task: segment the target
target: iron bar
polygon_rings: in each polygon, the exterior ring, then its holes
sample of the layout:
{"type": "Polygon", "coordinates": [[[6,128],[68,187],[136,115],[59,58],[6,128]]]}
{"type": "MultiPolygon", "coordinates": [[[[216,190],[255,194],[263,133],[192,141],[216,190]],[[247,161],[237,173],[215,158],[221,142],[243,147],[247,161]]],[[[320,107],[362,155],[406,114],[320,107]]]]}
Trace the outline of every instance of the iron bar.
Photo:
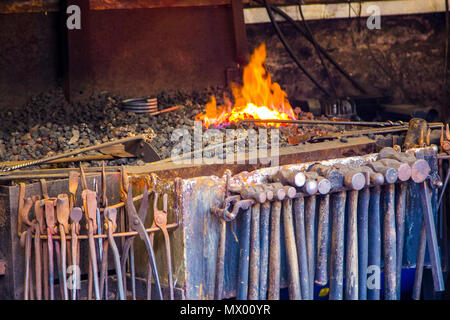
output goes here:
{"type": "Polygon", "coordinates": [[[330,196],[331,195],[328,194],[320,196],[319,207],[318,227],[317,234],[317,239],[318,243],[317,250],[317,258],[316,267],[315,282],[318,284],[323,286],[327,284],[328,280],[328,271],[329,237],[329,212],[330,206],[329,204],[330,196]]]}
{"type": "Polygon", "coordinates": [[[368,223],[371,227],[368,230],[368,263],[371,267],[373,274],[371,273],[367,283],[367,296],[368,300],[380,300],[380,291],[381,281],[380,277],[381,273],[381,229],[380,206],[381,186],[374,186],[371,190],[369,205],[369,210],[368,223]]]}
{"type": "Polygon", "coordinates": [[[398,185],[398,192],[396,192],[395,204],[396,228],[396,254],[397,259],[396,266],[397,294],[397,298],[400,299],[401,297],[401,279],[403,256],[404,239],[405,227],[406,199],[406,194],[408,187],[408,182],[403,182],[398,185]]]}
{"type": "Polygon", "coordinates": [[[423,218],[425,222],[426,236],[431,264],[432,270],[434,289],[437,293],[444,290],[444,283],[440,255],[438,246],[437,241],[436,231],[431,203],[430,192],[426,181],[419,184],[421,198],[423,211],[423,218]]]}
{"type": "Polygon", "coordinates": [[[260,232],[260,269],[259,300],[266,300],[267,294],[268,273],[269,265],[269,237],[270,217],[271,203],[267,201],[261,205],[260,224],[261,231],[260,232]]]}
{"type": "Polygon", "coordinates": [[[396,253],[396,240],[395,217],[394,201],[395,193],[395,184],[390,184],[385,187],[385,211],[384,216],[383,229],[384,275],[384,296],[385,300],[397,300],[397,295],[396,266],[397,262],[396,253]]]}
{"type": "Polygon", "coordinates": [[[333,194],[331,201],[332,227],[332,234],[330,256],[330,283],[329,300],[343,300],[344,262],[344,239],[345,217],[346,191],[333,194]]]}
{"type": "Polygon", "coordinates": [[[312,195],[307,197],[305,201],[305,212],[306,242],[307,254],[308,266],[309,290],[311,294],[313,294],[314,286],[314,273],[315,269],[314,265],[315,251],[315,230],[316,208],[316,195],[312,195]]]}
{"type": "Polygon", "coordinates": [[[352,190],[347,193],[348,200],[347,209],[348,209],[347,216],[347,235],[345,252],[346,250],[345,265],[345,300],[358,300],[358,286],[359,282],[358,277],[358,244],[357,221],[357,213],[358,191],[352,190]]]}
{"type": "Polygon", "coordinates": [[[357,223],[358,237],[358,266],[359,276],[358,274],[359,283],[358,294],[359,292],[358,300],[367,300],[367,281],[368,271],[367,273],[368,265],[368,228],[369,230],[368,223],[369,202],[370,198],[370,190],[367,186],[359,192],[358,207],[358,219],[357,223]]]}
{"type": "Polygon", "coordinates": [[[280,296],[280,260],[281,256],[280,251],[280,225],[281,203],[280,201],[274,201],[272,204],[270,236],[269,263],[269,272],[268,295],[268,300],[279,300],[280,296]]]}
{"type": "Polygon", "coordinates": [[[287,198],[283,200],[283,222],[285,234],[285,241],[286,251],[288,270],[289,292],[289,296],[290,300],[301,300],[302,296],[301,295],[299,272],[298,258],[295,240],[294,227],[293,217],[292,212],[292,199],[287,198]]]}
{"type": "Polygon", "coordinates": [[[302,299],[305,300],[312,300],[312,296],[310,290],[308,264],[306,242],[305,218],[304,209],[305,211],[304,201],[304,197],[299,197],[294,200],[294,217],[295,225],[296,243],[298,255],[299,272],[301,289],[302,299]]]}
{"type": "Polygon", "coordinates": [[[239,242],[240,245],[239,256],[238,285],[237,286],[237,300],[246,300],[248,295],[249,266],[250,237],[250,228],[252,211],[252,207],[249,207],[243,214],[242,228],[241,230],[239,242]]]}
{"type": "Polygon", "coordinates": [[[250,239],[250,263],[248,293],[248,300],[259,300],[259,287],[260,265],[260,214],[261,204],[257,203],[252,206],[251,212],[251,216],[250,239]]]}

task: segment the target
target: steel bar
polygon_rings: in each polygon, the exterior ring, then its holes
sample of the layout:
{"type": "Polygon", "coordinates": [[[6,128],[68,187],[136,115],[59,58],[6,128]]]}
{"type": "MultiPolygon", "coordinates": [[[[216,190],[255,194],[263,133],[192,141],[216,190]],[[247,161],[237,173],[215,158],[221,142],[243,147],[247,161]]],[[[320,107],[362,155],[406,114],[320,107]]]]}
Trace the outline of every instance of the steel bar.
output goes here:
{"type": "Polygon", "coordinates": [[[330,206],[329,204],[330,196],[331,195],[328,194],[320,196],[319,207],[319,212],[317,234],[317,239],[318,243],[317,250],[317,258],[316,267],[315,282],[318,284],[323,286],[327,284],[328,280],[328,271],[329,237],[329,210],[330,206]]]}
{"type": "MultiPolygon", "coordinates": [[[[127,232],[118,232],[113,234],[113,237],[127,237],[139,235],[137,231],[129,231],[127,232]]],[[[147,228],[144,230],[148,233],[152,233],[156,232],[160,230],[160,229],[156,227],[154,228],[147,228]]],[[[168,230],[177,228],[180,225],[177,223],[173,223],[166,226],[168,230]]],[[[101,234],[103,235],[93,235],[94,240],[95,239],[101,238],[103,239],[107,239],[107,235],[105,234],[101,234]]],[[[79,240],[88,240],[90,236],[86,235],[80,235],[76,238],[79,240]]],[[[43,235],[41,235],[40,238],[42,240],[47,240],[49,236],[43,235]]],[[[56,235],[51,237],[53,238],[52,239],[56,240],[60,239],[60,236],[56,235]]],[[[71,240],[73,236],[66,236],[66,240],[71,240]]]]}
{"type": "Polygon", "coordinates": [[[292,210],[292,199],[287,198],[283,200],[283,221],[285,236],[285,243],[287,260],[288,272],[288,280],[289,296],[290,300],[302,300],[301,292],[299,275],[299,271],[298,258],[295,239],[294,226],[292,210]]]}
{"type": "Polygon", "coordinates": [[[215,287],[214,300],[222,300],[223,296],[223,292],[224,270],[225,257],[226,241],[226,230],[227,222],[221,218],[220,221],[219,242],[217,252],[216,272],[215,283],[215,287]]]}
{"type": "Polygon", "coordinates": [[[273,201],[271,208],[271,219],[270,238],[269,261],[269,272],[268,295],[268,300],[279,300],[280,296],[280,276],[281,278],[280,269],[280,261],[281,257],[280,248],[280,225],[281,203],[280,201],[273,201]]]}
{"type": "Polygon", "coordinates": [[[117,210],[115,209],[108,209],[105,215],[108,220],[107,222],[108,228],[107,233],[108,231],[108,239],[109,245],[113,253],[114,260],[117,279],[117,284],[119,296],[119,300],[125,300],[126,298],[123,285],[123,281],[122,274],[119,252],[118,248],[112,235],[114,230],[116,226],[116,222],[117,210]]]}
{"type": "Polygon", "coordinates": [[[383,227],[383,240],[384,274],[384,300],[397,300],[397,292],[396,269],[397,271],[396,243],[395,212],[394,204],[395,200],[395,184],[389,184],[385,186],[385,207],[383,227]]]}
{"type": "Polygon", "coordinates": [[[94,289],[95,296],[96,300],[100,300],[99,281],[98,277],[97,258],[95,247],[95,244],[93,235],[94,231],[94,227],[91,219],[89,219],[88,222],[89,245],[90,257],[92,270],[94,289]]]}
{"type": "Polygon", "coordinates": [[[368,256],[368,218],[370,194],[370,190],[367,186],[359,192],[358,207],[358,219],[357,223],[358,237],[358,269],[359,273],[358,277],[359,281],[358,294],[359,292],[358,300],[367,300],[367,296],[368,256]]]}
{"type": "Polygon", "coordinates": [[[250,241],[250,262],[249,279],[248,296],[248,300],[259,300],[259,287],[260,265],[260,213],[261,205],[257,203],[253,205],[251,213],[250,241]]]}
{"type": "Polygon", "coordinates": [[[102,250],[102,256],[103,258],[101,262],[100,284],[100,299],[103,300],[103,299],[108,300],[108,292],[106,282],[107,284],[108,272],[108,252],[109,242],[105,241],[103,244],[102,248],[99,248],[99,250],[102,250]]]}
{"type": "MultiPolygon", "coordinates": [[[[48,270],[49,290],[49,298],[50,300],[54,300],[54,269],[53,248],[53,243],[52,234],[48,231],[48,239],[47,244],[48,248],[48,270]]],[[[47,231],[49,229],[47,226],[47,231]]]]}
{"type": "Polygon", "coordinates": [[[67,277],[66,273],[67,265],[66,259],[67,255],[67,241],[66,241],[64,228],[61,224],[60,227],[60,232],[61,240],[60,238],[61,254],[61,272],[62,280],[60,277],[60,287],[61,285],[61,280],[62,282],[62,288],[64,300],[69,300],[68,288],[67,283],[67,277]]]}
{"type": "Polygon", "coordinates": [[[423,218],[425,222],[426,236],[428,248],[432,269],[434,289],[436,292],[440,292],[444,290],[444,282],[443,278],[441,262],[439,250],[437,242],[437,237],[433,214],[431,203],[430,193],[426,180],[419,185],[422,205],[423,211],[423,218]]]}
{"type": "Polygon", "coordinates": [[[247,123],[271,123],[294,124],[319,125],[350,125],[363,126],[386,127],[390,127],[403,126],[406,124],[397,122],[396,123],[392,122],[376,122],[354,121],[343,121],[337,120],[339,121],[327,120],[301,120],[291,119],[287,120],[275,119],[245,119],[238,122],[247,123]]]}
{"type": "Polygon", "coordinates": [[[24,288],[24,300],[30,300],[30,286],[31,280],[30,282],[31,270],[31,244],[32,240],[31,235],[31,231],[29,228],[24,234],[24,238],[25,244],[24,242],[25,250],[25,267],[24,288]]]}
{"type": "Polygon", "coordinates": [[[251,221],[252,209],[250,206],[243,214],[243,218],[239,244],[240,244],[239,259],[238,281],[237,292],[237,300],[247,300],[248,292],[249,268],[249,262],[250,240],[250,227],[251,221]]]}
{"type": "Polygon", "coordinates": [[[305,222],[306,238],[306,242],[308,265],[309,290],[312,295],[314,291],[314,273],[315,269],[314,265],[315,259],[315,231],[316,209],[316,197],[317,196],[313,195],[306,198],[305,203],[305,222]]]}
{"type": "Polygon", "coordinates": [[[417,251],[416,267],[414,280],[413,289],[412,300],[420,300],[423,274],[424,263],[427,243],[426,240],[426,232],[425,223],[426,222],[422,221],[421,231],[420,234],[418,252],[417,251]]]}
{"type": "Polygon", "coordinates": [[[62,261],[61,254],[61,250],[60,243],[56,241],[55,240],[54,245],[56,258],[57,266],[56,271],[57,269],[58,277],[58,285],[60,293],[61,300],[63,300],[64,294],[64,289],[62,283],[62,266],[61,259],[62,261]]]}
{"type": "MultiPolygon", "coordinates": [[[[318,140],[331,139],[345,137],[362,135],[375,134],[379,134],[399,132],[406,131],[409,129],[409,125],[403,125],[401,126],[385,128],[366,129],[350,131],[346,131],[338,133],[331,134],[326,136],[318,136],[312,139],[314,141],[318,140]]],[[[429,123],[429,127],[434,129],[435,128],[441,128],[443,124],[439,123],[429,123]]]]}
{"type": "Polygon", "coordinates": [[[165,245],[168,280],[169,296],[170,300],[174,300],[174,292],[172,272],[171,250],[170,243],[170,238],[166,227],[167,223],[167,200],[168,196],[166,192],[163,196],[163,210],[159,210],[157,207],[158,192],[157,194],[156,192],[154,200],[154,223],[162,230],[165,245]]]}
{"type": "MultiPolygon", "coordinates": [[[[119,158],[109,154],[97,154],[95,155],[77,156],[57,159],[57,160],[48,161],[47,164],[56,164],[73,162],[88,161],[112,160],[119,158]]],[[[0,162],[0,168],[4,166],[8,166],[19,165],[23,163],[28,162],[27,160],[24,160],[20,161],[10,161],[0,162]]],[[[133,158],[135,157],[137,156],[133,156],[133,158]]]]}
{"type": "Polygon", "coordinates": [[[313,298],[310,288],[307,253],[306,242],[305,217],[304,197],[299,197],[294,200],[294,216],[296,240],[296,244],[298,256],[299,271],[302,300],[312,300],[313,298]]]}
{"type": "Polygon", "coordinates": [[[446,177],[444,181],[444,182],[439,198],[437,208],[438,211],[440,209],[443,197],[446,191],[447,186],[450,178],[450,166],[447,171],[446,177]]]}
{"type": "Polygon", "coordinates": [[[34,240],[35,260],[35,276],[36,286],[35,284],[36,290],[36,300],[42,300],[42,260],[41,252],[42,246],[40,236],[40,227],[38,223],[35,223],[35,236],[34,240]]]}
{"type": "Polygon", "coordinates": [[[332,206],[331,205],[332,223],[332,234],[330,256],[330,283],[329,300],[342,300],[343,298],[344,265],[344,239],[346,192],[345,191],[334,194],[331,200],[332,206]]]}
{"type": "Polygon", "coordinates": [[[401,300],[401,279],[403,256],[405,226],[406,202],[406,195],[408,187],[408,182],[403,182],[398,185],[398,192],[396,192],[395,205],[396,227],[396,255],[397,259],[396,266],[397,293],[397,298],[401,300]]]}
{"type": "Polygon", "coordinates": [[[143,136],[135,136],[108,142],[101,144],[78,149],[65,153],[59,154],[45,158],[41,159],[28,161],[24,163],[9,167],[5,167],[1,170],[4,172],[8,172],[11,171],[30,166],[46,163],[50,161],[68,157],[81,153],[90,151],[97,150],[114,145],[128,142],[138,140],[143,140],[146,138],[143,136]]]}
{"type": "Polygon", "coordinates": [[[358,191],[352,190],[347,193],[348,200],[347,225],[347,236],[345,248],[346,253],[345,262],[345,300],[357,300],[359,296],[358,289],[359,282],[358,277],[359,277],[358,268],[358,243],[357,220],[357,215],[358,191]]]}
{"type": "Polygon", "coordinates": [[[267,201],[261,205],[260,220],[260,261],[259,294],[259,300],[266,300],[267,296],[268,271],[269,267],[269,237],[270,217],[271,203],[267,201]]]}

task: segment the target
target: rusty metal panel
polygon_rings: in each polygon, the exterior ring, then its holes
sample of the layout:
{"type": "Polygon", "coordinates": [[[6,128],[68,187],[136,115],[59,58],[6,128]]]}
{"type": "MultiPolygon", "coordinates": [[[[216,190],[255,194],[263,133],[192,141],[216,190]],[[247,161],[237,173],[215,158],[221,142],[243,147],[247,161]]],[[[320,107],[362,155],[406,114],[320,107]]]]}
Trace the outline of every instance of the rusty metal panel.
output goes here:
{"type": "Polygon", "coordinates": [[[137,9],[150,8],[173,7],[203,6],[229,5],[231,2],[231,0],[117,0],[113,1],[105,0],[90,0],[90,9],[95,10],[122,9],[137,9]]]}
{"type": "Polygon", "coordinates": [[[202,89],[209,86],[225,85],[225,69],[236,66],[234,45],[233,20],[230,6],[175,7],[134,10],[89,10],[89,3],[85,0],[71,3],[80,5],[83,17],[81,30],[68,30],[68,57],[66,77],[66,90],[71,99],[79,99],[88,96],[91,92],[104,90],[128,97],[149,95],[162,90],[183,90],[202,89]]]}

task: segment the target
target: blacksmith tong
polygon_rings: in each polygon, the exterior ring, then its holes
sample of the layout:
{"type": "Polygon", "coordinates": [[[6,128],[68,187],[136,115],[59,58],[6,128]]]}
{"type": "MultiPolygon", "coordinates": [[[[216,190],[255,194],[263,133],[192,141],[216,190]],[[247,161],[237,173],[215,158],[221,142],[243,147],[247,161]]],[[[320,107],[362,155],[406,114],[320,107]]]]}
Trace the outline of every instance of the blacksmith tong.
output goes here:
{"type": "Polygon", "coordinates": [[[127,208],[128,221],[130,225],[130,230],[138,232],[139,237],[144,241],[148,254],[149,258],[149,262],[151,266],[153,273],[155,277],[155,282],[157,289],[157,293],[160,300],[163,300],[163,297],[158,273],[153,249],[151,242],[144,225],[145,218],[147,213],[148,199],[148,194],[147,187],[145,187],[144,192],[143,201],[137,213],[133,200],[131,183],[128,190],[127,199],[127,208]]]}

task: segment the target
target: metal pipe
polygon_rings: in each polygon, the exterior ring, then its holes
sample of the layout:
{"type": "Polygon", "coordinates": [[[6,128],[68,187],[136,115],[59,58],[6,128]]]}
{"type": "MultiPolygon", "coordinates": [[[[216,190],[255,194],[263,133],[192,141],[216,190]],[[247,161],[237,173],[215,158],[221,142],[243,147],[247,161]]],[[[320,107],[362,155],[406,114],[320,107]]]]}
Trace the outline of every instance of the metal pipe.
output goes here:
{"type": "Polygon", "coordinates": [[[358,290],[359,294],[358,299],[361,300],[367,300],[367,279],[368,271],[367,273],[368,265],[368,214],[369,210],[370,190],[367,186],[359,192],[358,213],[358,220],[357,224],[358,236],[358,254],[359,286],[358,290]]]}
{"type": "Polygon", "coordinates": [[[298,258],[295,240],[294,227],[292,211],[292,199],[286,198],[283,202],[283,222],[285,234],[285,241],[287,261],[288,270],[289,292],[289,296],[290,300],[301,300],[302,296],[301,295],[299,273],[298,258]]]}
{"type": "Polygon", "coordinates": [[[305,209],[304,204],[304,197],[299,197],[294,200],[294,219],[295,225],[296,243],[298,255],[299,272],[302,298],[304,300],[312,300],[312,295],[310,291],[307,254],[306,241],[305,219],[304,212],[305,209]]]}
{"type": "Polygon", "coordinates": [[[251,218],[250,241],[250,262],[249,279],[248,296],[248,300],[259,300],[259,287],[260,265],[260,212],[261,204],[257,203],[253,205],[251,212],[251,218]]]}
{"type": "Polygon", "coordinates": [[[261,205],[260,222],[260,267],[259,300],[266,300],[267,294],[267,289],[269,262],[269,236],[270,218],[271,202],[266,202],[261,205]]]}
{"type": "Polygon", "coordinates": [[[252,207],[250,207],[244,212],[243,217],[242,226],[240,238],[239,267],[238,274],[237,297],[238,300],[247,300],[248,292],[249,266],[249,260],[250,238],[250,225],[251,221],[252,207]]]}
{"type": "Polygon", "coordinates": [[[367,284],[367,296],[368,300],[380,300],[380,285],[381,281],[380,277],[381,261],[381,231],[380,208],[380,204],[381,186],[374,186],[371,190],[369,205],[369,212],[368,223],[370,227],[368,230],[368,263],[372,270],[374,270],[374,274],[370,276],[370,280],[367,284]]]}
{"type": "Polygon", "coordinates": [[[331,210],[332,216],[332,234],[330,256],[330,283],[329,300],[343,300],[343,295],[344,251],[344,238],[345,216],[346,191],[333,194],[331,210]]]}
{"type": "Polygon", "coordinates": [[[268,300],[279,300],[280,296],[280,260],[281,256],[280,251],[280,225],[281,203],[280,201],[274,201],[272,204],[270,236],[269,264],[269,272],[268,295],[268,300]]]}
{"type": "Polygon", "coordinates": [[[346,254],[345,261],[345,300],[357,300],[359,296],[358,293],[359,276],[358,269],[358,244],[357,221],[357,213],[358,191],[352,190],[347,193],[348,200],[347,225],[346,249],[345,247],[346,254]]]}
{"type": "Polygon", "coordinates": [[[385,300],[397,300],[397,295],[396,266],[397,262],[396,253],[396,240],[395,217],[394,203],[395,191],[395,184],[389,184],[385,186],[385,209],[383,227],[383,234],[384,280],[384,296],[385,300]]]}

